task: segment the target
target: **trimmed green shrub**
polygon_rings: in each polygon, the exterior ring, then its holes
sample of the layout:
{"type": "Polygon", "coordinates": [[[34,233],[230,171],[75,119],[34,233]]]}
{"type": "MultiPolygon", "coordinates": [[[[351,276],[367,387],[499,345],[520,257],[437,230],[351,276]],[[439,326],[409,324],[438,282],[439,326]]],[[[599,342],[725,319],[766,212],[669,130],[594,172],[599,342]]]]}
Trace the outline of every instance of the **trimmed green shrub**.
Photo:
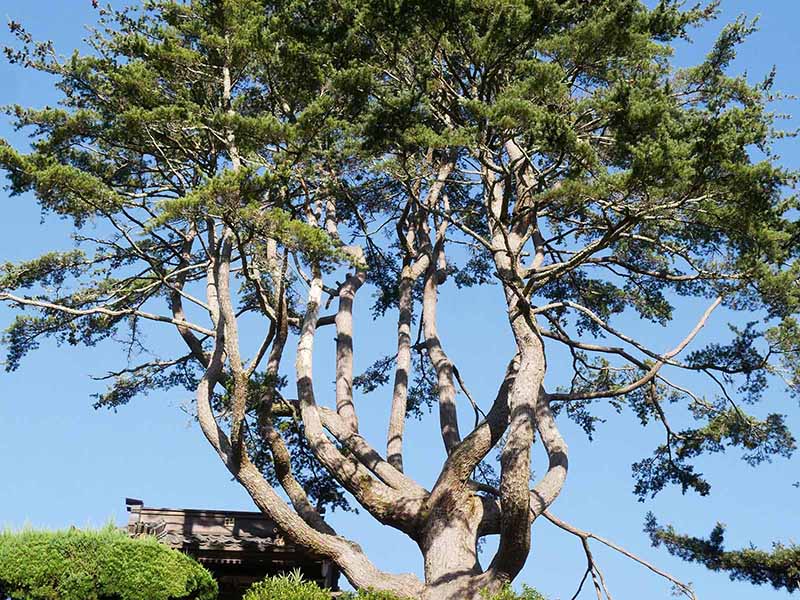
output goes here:
{"type": "Polygon", "coordinates": [[[340,600],[412,600],[410,599],[405,599],[389,592],[367,589],[363,589],[356,592],[343,595],[340,600]]]}
{"type": "Polygon", "coordinates": [[[483,596],[488,600],[546,600],[544,596],[534,589],[526,585],[522,585],[522,592],[518,594],[512,589],[510,585],[506,585],[503,589],[493,595],[486,593],[483,596]]]}
{"type": "MultiPolygon", "coordinates": [[[[319,587],[316,583],[304,580],[299,570],[291,573],[268,578],[253,585],[244,596],[243,600],[332,600],[332,595],[330,591],[319,587]]],[[[340,595],[337,600],[405,600],[390,593],[372,590],[360,590],[356,592],[351,592],[340,595]]]]}
{"type": "Polygon", "coordinates": [[[304,580],[299,570],[288,574],[267,578],[251,586],[245,594],[242,600],[331,600],[332,597],[330,591],[320,588],[316,583],[304,580]]]}
{"type": "Polygon", "coordinates": [[[153,538],[131,539],[123,532],[111,526],[98,531],[85,531],[74,529],[58,532],[25,531],[17,533],[8,532],[0,533],[0,598],[9,597],[16,600],[214,600],[217,596],[217,584],[208,571],[188,556],[160,544],[153,538]]]}
{"type": "MultiPolygon", "coordinates": [[[[269,578],[255,584],[246,593],[243,600],[332,600],[332,595],[329,590],[323,589],[313,582],[305,581],[298,570],[291,573],[269,578]]],[[[546,600],[539,592],[523,584],[522,591],[519,595],[508,585],[492,596],[487,591],[482,595],[487,600],[546,600]]],[[[343,593],[337,600],[407,600],[385,591],[363,589],[356,592],[343,593]]]]}

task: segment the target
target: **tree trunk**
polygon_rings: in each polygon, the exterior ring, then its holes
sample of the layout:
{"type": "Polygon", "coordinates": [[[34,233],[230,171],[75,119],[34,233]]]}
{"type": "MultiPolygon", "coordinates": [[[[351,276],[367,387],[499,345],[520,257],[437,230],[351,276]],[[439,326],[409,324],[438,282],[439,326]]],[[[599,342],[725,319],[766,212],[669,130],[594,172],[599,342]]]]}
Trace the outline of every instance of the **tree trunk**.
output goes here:
{"type": "Polygon", "coordinates": [[[418,542],[424,558],[425,586],[420,600],[480,600],[482,591],[488,587],[492,588],[487,574],[483,573],[478,560],[477,547],[479,528],[484,518],[484,506],[481,498],[467,488],[451,488],[433,494],[430,500],[430,512],[421,536],[418,542]]]}

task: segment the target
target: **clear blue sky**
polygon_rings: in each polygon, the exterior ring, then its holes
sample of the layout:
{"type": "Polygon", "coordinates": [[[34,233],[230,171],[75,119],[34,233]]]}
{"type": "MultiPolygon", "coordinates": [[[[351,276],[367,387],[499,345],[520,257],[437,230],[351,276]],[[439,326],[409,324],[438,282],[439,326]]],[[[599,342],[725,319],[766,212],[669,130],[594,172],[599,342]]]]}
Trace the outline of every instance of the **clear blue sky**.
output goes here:
{"type": "MultiPolygon", "coordinates": [[[[155,506],[254,509],[249,497],[230,477],[190,417],[190,394],[154,394],[114,413],[93,410],[90,395],[102,388],[89,378],[121,363],[122,353],[113,345],[84,349],[44,344],[16,373],[0,375],[0,525],[56,528],[125,522],[124,496],[138,497],[155,506]]],[[[714,488],[708,499],[669,490],[647,504],[638,503],[632,493],[631,463],[649,454],[662,437],[657,428],[643,430],[632,415],[611,416],[591,444],[577,427],[565,422],[563,429],[571,450],[571,469],[566,489],[552,510],[564,519],[612,539],[685,580],[694,582],[701,600],[783,599],[789,594],[739,583],[669,557],[664,550],[653,550],[641,530],[648,509],[687,532],[705,535],[718,520],[729,524],[727,544],[767,546],[774,540],[800,542],[800,491],[790,485],[800,479],[798,460],[781,460],[753,471],[733,452],[700,461],[701,470],[709,475],[714,488]]],[[[496,288],[474,292],[468,302],[458,302],[450,289],[443,292],[442,338],[475,395],[487,404],[500,380],[510,349],[496,288]]],[[[758,79],[776,64],[778,90],[800,94],[800,35],[800,1],[782,0],[758,3],[741,0],[723,0],[723,18],[679,50],[676,59],[681,65],[700,60],[723,23],[739,14],[761,10],[760,30],[743,49],[735,67],[758,79]]],[[[552,599],[570,599],[586,564],[577,540],[542,521],[534,527],[533,552],[519,580],[532,584],[552,599]]],[[[0,191],[3,219],[0,223],[0,261],[31,258],[48,248],[69,246],[67,226],[55,219],[43,220],[31,197],[9,199],[0,191]]],[[[94,17],[90,0],[4,0],[1,16],[23,22],[38,39],[53,39],[64,54],[81,44],[84,28],[94,17]]],[[[415,546],[401,535],[377,525],[367,515],[334,514],[333,523],[343,533],[359,541],[383,569],[421,571],[421,562],[415,546]]],[[[626,559],[596,545],[595,552],[616,600],[670,599],[669,584],[626,559]]],[[[47,78],[0,63],[0,102],[40,106],[56,100],[47,78]]],[[[408,471],[430,485],[443,450],[431,423],[410,422],[408,437],[408,471]]],[[[365,297],[356,312],[356,365],[362,369],[378,356],[391,353],[394,337],[391,322],[370,322],[365,297]]],[[[696,304],[680,304],[677,319],[667,329],[655,328],[645,333],[656,348],[670,348],[685,335],[703,308],[696,304]]],[[[360,400],[363,429],[382,448],[388,403],[386,389],[360,400]]],[[[333,341],[323,339],[316,357],[318,396],[331,392],[333,341]]],[[[758,411],[788,412],[790,425],[800,434],[800,412],[796,402],[776,390],[758,411]]],[[[697,341],[702,343],[728,336],[722,312],[697,341]]],[[[800,149],[794,140],[781,145],[784,163],[800,168],[800,149]]],[[[558,385],[565,373],[558,355],[551,357],[550,386],[558,385]]],[[[0,118],[0,135],[22,145],[25,141],[0,118]]],[[[790,126],[799,126],[800,105],[795,102],[778,106],[795,117],[790,126]]],[[[0,324],[7,325],[12,313],[0,307],[0,324]]],[[[6,30],[0,37],[0,45],[10,38],[6,30]]],[[[628,330],[643,327],[631,319],[628,330]]],[[[544,464],[537,448],[537,466],[544,464]]],[[[581,598],[592,597],[587,588],[581,598]]]]}

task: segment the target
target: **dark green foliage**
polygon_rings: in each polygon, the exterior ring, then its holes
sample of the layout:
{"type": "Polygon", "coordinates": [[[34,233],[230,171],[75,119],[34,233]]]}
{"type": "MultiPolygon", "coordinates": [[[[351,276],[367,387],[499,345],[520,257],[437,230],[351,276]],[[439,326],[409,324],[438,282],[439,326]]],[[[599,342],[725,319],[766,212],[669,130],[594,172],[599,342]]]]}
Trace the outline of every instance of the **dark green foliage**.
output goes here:
{"type": "Polygon", "coordinates": [[[696,429],[689,429],[672,434],[671,444],[659,446],[652,457],[633,464],[633,468],[637,481],[635,492],[642,501],[648,494],[654,495],[670,483],[679,484],[684,492],[690,489],[707,496],[711,486],[688,462],[691,458],[704,454],[722,452],[728,447],[737,447],[743,450],[743,459],[752,466],[771,460],[773,456],[790,457],[796,448],[796,442],[786,425],[782,415],[772,414],[761,420],[749,416],[734,408],[715,407],[706,410],[710,413],[706,426],[696,429]]]}
{"type": "Polygon", "coordinates": [[[711,570],[729,573],[730,579],[750,582],[759,585],[768,583],[777,589],[784,589],[790,593],[800,589],[800,546],[775,544],[771,551],[765,551],[752,547],[741,550],[725,550],[724,545],[725,526],[718,523],[707,538],[699,538],[677,533],[672,526],[663,527],[658,524],[654,516],[650,512],[645,525],[645,530],[649,535],[654,546],[664,545],[670,554],[677,556],[687,561],[699,563],[711,570]]]}
{"type": "Polygon", "coordinates": [[[131,539],[123,532],[110,526],[100,531],[82,531],[74,529],[61,532],[46,532],[26,531],[18,533],[0,533],[0,596],[20,600],[162,600],[214,600],[217,596],[217,584],[206,570],[192,559],[177,551],[168,548],[151,538],[131,539]]]}

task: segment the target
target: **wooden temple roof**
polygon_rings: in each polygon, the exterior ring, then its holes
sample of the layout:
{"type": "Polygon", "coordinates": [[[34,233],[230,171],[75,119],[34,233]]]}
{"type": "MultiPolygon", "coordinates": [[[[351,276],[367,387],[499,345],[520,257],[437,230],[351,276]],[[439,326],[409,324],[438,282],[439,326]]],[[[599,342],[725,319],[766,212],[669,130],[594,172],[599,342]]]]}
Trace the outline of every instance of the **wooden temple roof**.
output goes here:
{"type": "Polygon", "coordinates": [[[212,572],[220,584],[220,600],[238,600],[249,585],[268,576],[300,569],[307,579],[316,581],[323,586],[333,590],[337,589],[338,571],[328,560],[310,554],[289,542],[273,521],[261,512],[162,508],[147,507],[139,500],[125,499],[129,513],[128,532],[132,537],[151,535],[166,545],[190,555],[212,572]]]}

